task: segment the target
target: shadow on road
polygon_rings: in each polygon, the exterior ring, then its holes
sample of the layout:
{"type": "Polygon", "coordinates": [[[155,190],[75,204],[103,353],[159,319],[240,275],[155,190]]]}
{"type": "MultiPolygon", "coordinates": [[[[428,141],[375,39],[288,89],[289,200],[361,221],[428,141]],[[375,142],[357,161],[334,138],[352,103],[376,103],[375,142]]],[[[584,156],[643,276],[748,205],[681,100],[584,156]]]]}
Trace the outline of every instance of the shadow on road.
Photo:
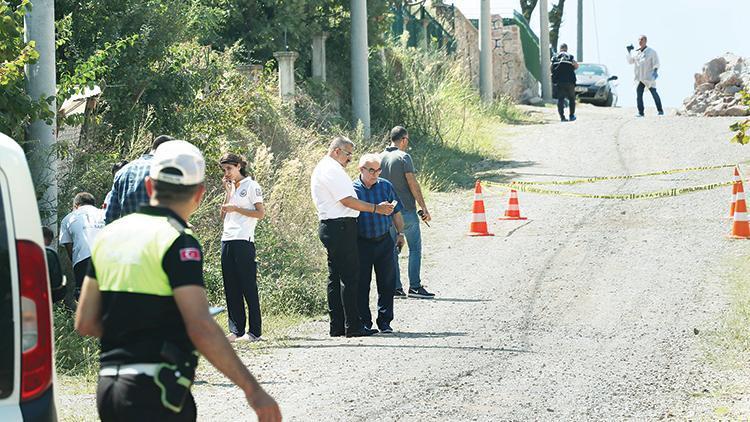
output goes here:
{"type": "Polygon", "coordinates": [[[460,298],[452,298],[442,297],[436,298],[438,297],[430,299],[433,301],[440,302],[444,302],[467,303],[489,302],[493,301],[490,299],[482,299],[460,298]]]}
{"type": "MultiPolygon", "coordinates": [[[[513,348],[498,347],[468,346],[463,346],[455,345],[451,346],[443,345],[419,345],[389,344],[353,343],[337,343],[321,344],[318,339],[309,339],[318,342],[315,344],[299,344],[271,346],[263,349],[313,349],[358,348],[381,348],[410,349],[443,350],[468,351],[476,351],[516,353],[536,353],[530,350],[513,348]]],[[[390,335],[390,337],[401,337],[400,333],[395,335],[390,335]]],[[[299,339],[303,341],[308,339],[299,339]]]]}

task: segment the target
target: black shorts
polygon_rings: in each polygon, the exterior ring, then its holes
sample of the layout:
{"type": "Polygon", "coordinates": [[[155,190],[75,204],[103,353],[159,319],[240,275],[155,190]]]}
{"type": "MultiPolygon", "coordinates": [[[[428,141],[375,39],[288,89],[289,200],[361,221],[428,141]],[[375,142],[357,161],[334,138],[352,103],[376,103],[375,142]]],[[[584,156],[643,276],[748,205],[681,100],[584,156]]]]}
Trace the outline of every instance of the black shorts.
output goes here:
{"type": "Polygon", "coordinates": [[[192,394],[188,394],[181,412],[176,413],[162,405],[161,398],[161,390],[154,382],[153,377],[145,375],[122,375],[118,376],[100,376],[97,388],[97,406],[99,417],[103,422],[148,421],[166,422],[171,421],[195,421],[197,415],[195,403],[192,394]]]}

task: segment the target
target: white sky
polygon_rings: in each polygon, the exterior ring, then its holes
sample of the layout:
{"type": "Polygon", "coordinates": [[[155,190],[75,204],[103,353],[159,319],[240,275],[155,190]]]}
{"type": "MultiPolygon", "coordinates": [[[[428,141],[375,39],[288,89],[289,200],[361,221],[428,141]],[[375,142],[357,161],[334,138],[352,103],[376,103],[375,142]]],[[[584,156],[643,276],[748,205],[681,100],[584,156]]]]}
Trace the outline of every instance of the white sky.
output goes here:
{"type": "MultiPolygon", "coordinates": [[[[664,105],[670,107],[678,107],[693,91],[694,73],[700,72],[703,64],[713,58],[728,52],[750,58],[750,26],[747,21],[750,11],[750,0],[584,0],[584,61],[601,63],[608,66],[611,73],[619,76],[619,105],[626,106],[635,106],[635,88],[632,81],[633,69],[625,60],[625,46],[631,43],[637,47],[637,39],[640,34],[646,34],[649,40],[648,45],[658,52],[661,64],[657,86],[664,105]]],[[[559,42],[567,42],[571,53],[576,54],[577,0],[566,0],[559,42]]],[[[516,0],[491,0],[491,12],[511,17],[513,8],[520,12],[520,2],[516,0]]],[[[446,4],[454,3],[468,18],[478,18],[480,0],[443,0],[446,4]]],[[[530,23],[533,30],[539,35],[539,16],[537,7],[530,23]]],[[[647,108],[654,105],[647,92],[645,102],[647,108]]],[[[548,0],[550,9],[558,0],[548,0]]]]}

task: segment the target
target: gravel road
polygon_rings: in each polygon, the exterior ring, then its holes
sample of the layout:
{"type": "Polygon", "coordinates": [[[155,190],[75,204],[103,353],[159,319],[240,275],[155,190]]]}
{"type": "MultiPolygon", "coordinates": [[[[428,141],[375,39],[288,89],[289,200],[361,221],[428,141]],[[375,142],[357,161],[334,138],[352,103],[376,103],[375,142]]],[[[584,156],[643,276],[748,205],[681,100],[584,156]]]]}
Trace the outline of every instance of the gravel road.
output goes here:
{"type": "MultiPolygon", "coordinates": [[[[279,401],[286,420],[303,421],[547,420],[714,419],[717,407],[732,402],[730,417],[750,418],[750,404],[746,393],[726,393],[726,385],[750,386],[748,371],[725,371],[706,361],[712,346],[702,334],[717,328],[728,305],[726,279],[732,259],[750,254],[750,242],[726,240],[729,188],[659,199],[621,201],[520,193],[520,206],[528,221],[497,221],[507,204],[507,191],[487,187],[484,196],[492,237],[466,237],[473,193],[469,191],[433,195],[428,199],[435,223],[424,229],[424,283],[437,293],[437,300],[397,300],[393,334],[361,339],[330,339],[325,321],[311,322],[295,329],[286,343],[268,343],[261,353],[245,353],[245,362],[279,401]]],[[[482,163],[483,178],[491,180],[556,180],[607,175],[623,175],[677,168],[733,163],[746,159],[750,149],[728,143],[730,118],[647,117],[637,120],[633,109],[604,109],[582,106],[576,123],[558,123],[551,109],[540,111],[548,124],[510,127],[510,161],[482,163]]],[[[731,168],[562,187],[575,192],[604,193],[645,192],[731,180],[731,168]]],[[[224,378],[205,372],[196,390],[200,420],[254,420],[240,391],[224,378]]]]}

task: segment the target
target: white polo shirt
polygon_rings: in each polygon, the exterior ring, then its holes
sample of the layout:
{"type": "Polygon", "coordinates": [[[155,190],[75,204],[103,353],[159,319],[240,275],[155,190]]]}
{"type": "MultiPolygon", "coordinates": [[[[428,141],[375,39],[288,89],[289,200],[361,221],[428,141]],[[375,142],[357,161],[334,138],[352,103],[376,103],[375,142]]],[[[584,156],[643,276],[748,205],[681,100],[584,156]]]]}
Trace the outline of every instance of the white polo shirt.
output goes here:
{"type": "MultiPolygon", "coordinates": [[[[238,240],[248,240],[254,243],[255,230],[257,223],[257,218],[245,216],[237,212],[225,213],[222,238],[221,241],[238,240]]],[[[263,202],[262,190],[258,183],[249,176],[241,180],[238,187],[233,187],[233,191],[229,200],[229,204],[235,205],[241,208],[251,210],[256,210],[255,204],[263,202]]]]}
{"type": "Polygon", "coordinates": [[[60,243],[73,245],[72,259],[73,265],[78,263],[91,256],[90,247],[99,232],[104,226],[104,211],[91,205],[82,205],[70,213],[60,222],[60,243]]]}
{"type": "Polygon", "coordinates": [[[344,217],[358,217],[359,211],[350,208],[343,205],[340,200],[350,196],[357,199],[357,196],[353,186],[352,181],[339,162],[327,155],[317,165],[312,173],[311,182],[311,192],[313,200],[318,211],[318,216],[320,220],[332,219],[344,217]]]}

